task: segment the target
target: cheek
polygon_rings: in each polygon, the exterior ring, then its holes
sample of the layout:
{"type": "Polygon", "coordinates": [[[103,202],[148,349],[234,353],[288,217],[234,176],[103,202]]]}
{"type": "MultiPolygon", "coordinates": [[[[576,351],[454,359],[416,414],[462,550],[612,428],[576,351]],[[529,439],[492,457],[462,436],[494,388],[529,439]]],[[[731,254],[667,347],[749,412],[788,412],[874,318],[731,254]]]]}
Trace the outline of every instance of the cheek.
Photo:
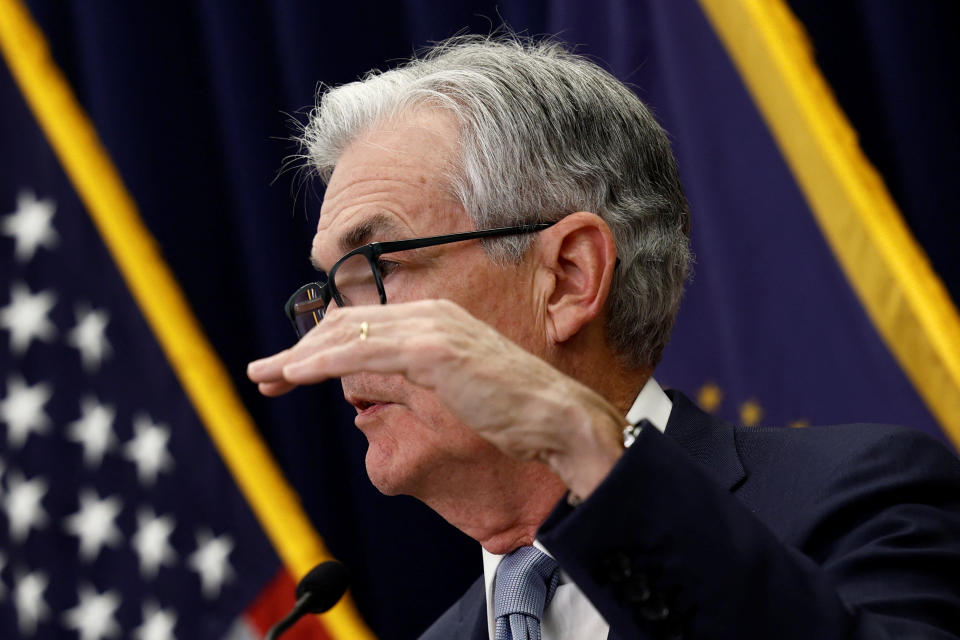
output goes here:
{"type": "Polygon", "coordinates": [[[507,272],[496,269],[489,269],[481,276],[473,276],[465,279],[458,303],[474,316],[490,325],[510,340],[529,350],[532,345],[531,338],[535,332],[537,321],[532,312],[534,308],[531,298],[529,282],[520,277],[517,272],[507,272]]]}
{"type": "Polygon", "coordinates": [[[454,426],[455,420],[431,392],[401,380],[391,385],[391,397],[395,402],[366,419],[357,418],[357,425],[368,439],[371,449],[377,447],[377,456],[405,458],[440,447],[454,426]]]}
{"type": "Polygon", "coordinates": [[[390,458],[401,463],[418,464],[427,459],[453,459],[467,456],[485,442],[457,419],[431,392],[414,386],[405,395],[403,403],[389,407],[378,414],[376,420],[363,428],[371,449],[375,448],[378,459],[390,458]]]}
{"type": "Polygon", "coordinates": [[[436,479],[449,477],[461,466],[475,459],[489,445],[470,431],[439,404],[430,393],[412,393],[419,398],[408,398],[406,405],[392,407],[378,415],[378,419],[364,427],[363,431],[368,441],[368,448],[365,461],[368,476],[375,487],[386,495],[408,494],[417,497],[433,495],[436,491],[436,479]]]}

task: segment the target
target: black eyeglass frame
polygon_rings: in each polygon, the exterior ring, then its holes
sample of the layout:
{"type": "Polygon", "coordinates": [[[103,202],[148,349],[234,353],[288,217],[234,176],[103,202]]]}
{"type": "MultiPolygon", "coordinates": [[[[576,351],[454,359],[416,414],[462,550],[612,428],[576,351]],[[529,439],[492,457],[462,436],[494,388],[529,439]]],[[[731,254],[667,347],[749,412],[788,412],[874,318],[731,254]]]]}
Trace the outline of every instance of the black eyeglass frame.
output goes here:
{"type": "Polygon", "coordinates": [[[335,283],[335,274],[339,267],[347,260],[357,255],[363,255],[371,268],[379,294],[380,304],[387,304],[385,288],[380,271],[377,267],[377,260],[384,254],[392,253],[476,239],[535,233],[548,228],[556,223],[538,223],[417,238],[396,241],[376,242],[364,245],[352,250],[343,256],[328,270],[326,282],[312,282],[302,285],[288,299],[284,307],[285,312],[299,338],[303,336],[297,324],[297,317],[306,313],[314,313],[315,326],[322,320],[331,298],[340,306],[345,306],[335,283]],[[314,286],[320,290],[320,297],[304,302],[297,303],[296,299],[306,290],[314,286]]]}

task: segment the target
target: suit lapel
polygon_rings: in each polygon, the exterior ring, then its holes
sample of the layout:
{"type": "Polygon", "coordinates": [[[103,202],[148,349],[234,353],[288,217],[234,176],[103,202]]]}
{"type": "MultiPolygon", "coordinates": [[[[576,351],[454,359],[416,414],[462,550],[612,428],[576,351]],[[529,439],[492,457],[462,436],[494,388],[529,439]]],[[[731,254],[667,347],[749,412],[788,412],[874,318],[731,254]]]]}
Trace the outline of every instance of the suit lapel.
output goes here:
{"type": "MultiPolygon", "coordinates": [[[[486,604],[485,597],[481,595],[480,604],[470,614],[472,617],[472,629],[471,640],[489,640],[486,612],[486,604]]],[[[465,618],[467,626],[464,628],[469,628],[470,622],[469,617],[465,618]]]]}
{"type": "Polygon", "coordinates": [[[418,640],[449,640],[453,638],[460,640],[487,640],[486,609],[483,578],[481,577],[470,586],[467,591],[422,634],[418,640]]]}
{"type": "Polygon", "coordinates": [[[734,491],[746,477],[736,445],[734,427],[703,412],[684,395],[676,391],[668,391],[667,394],[674,404],[664,433],[675,440],[689,455],[709,469],[717,480],[730,491],[734,491]]]}
{"type": "Polygon", "coordinates": [[[460,632],[456,637],[469,638],[473,640],[489,640],[486,615],[486,602],[483,576],[475,582],[459,602],[460,618],[459,624],[460,632]]]}

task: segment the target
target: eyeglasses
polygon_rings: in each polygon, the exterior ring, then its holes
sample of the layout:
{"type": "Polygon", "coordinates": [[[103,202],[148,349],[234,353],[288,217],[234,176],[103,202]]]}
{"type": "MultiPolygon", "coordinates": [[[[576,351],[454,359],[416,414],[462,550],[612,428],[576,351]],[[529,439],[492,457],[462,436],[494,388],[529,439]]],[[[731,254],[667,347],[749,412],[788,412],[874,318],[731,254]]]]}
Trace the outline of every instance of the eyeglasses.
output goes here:
{"type": "Polygon", "coordinates": [[[387,300],[383,280],[396,266],[391,263],[379,260],[382,255],[397,252],[475,239],[535,233],[550,227],[553,223],[532,224],[387,242],[376,242],[356,248],[339,259],[329,270],[325,282],[314,282],[301,286],[285,303],[285,313],[293,325],[298,337],[302,337],[322,320],[332,299],[339,307],[373,304],[386,304],[387,300]]]}

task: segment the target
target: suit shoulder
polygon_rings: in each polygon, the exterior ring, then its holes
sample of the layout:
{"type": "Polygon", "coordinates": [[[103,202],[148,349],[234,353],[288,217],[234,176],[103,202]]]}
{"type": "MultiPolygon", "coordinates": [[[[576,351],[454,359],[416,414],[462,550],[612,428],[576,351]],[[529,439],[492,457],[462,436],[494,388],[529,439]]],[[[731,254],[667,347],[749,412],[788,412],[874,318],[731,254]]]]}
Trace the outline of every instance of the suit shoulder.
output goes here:
{"type": "Polygon", "coordinates": [[[938,459],[950,464],[958,461],[956,454],[941,442],[919,430],[896,425],[869,423],[853,423],[849,424],[795,428],[789,427],[734,427],[738,451],[746,460],[785,456],[792,460],[848,462],[859,459],[876,459],[883,461],[901,459],[909,455],[919,455],[926,459],[938,459]]]}
{"type": "Polygon", "coordinates": [[[747,477],[737,496],[783,538],[800,546],[807,545],[820,523],[851,517],[863,519],[899,504],[927,505],[956,512],[956,496],[960,494],[960,462],[954,452],[932,437],[915,429],[879,424],[849,424],[830,426],[798,428],[739,428],[735,429],[738,449],[747,477]]]}
{"type": "Polygon", "coordinates": [[[933,437],[918,430],[899,426],[878,424],[847,424],[841,425],[794,428],[762,428],[736,427],[735,432],[738,452],[749,477],[748,483],[770,487],[786,485],[796,494],[819,494],[824,491],[836,491],[838,483],[842,485],[865,483],[877,486],[946,484],[960,488],[960,461],[955,453],[933,437]]]}

